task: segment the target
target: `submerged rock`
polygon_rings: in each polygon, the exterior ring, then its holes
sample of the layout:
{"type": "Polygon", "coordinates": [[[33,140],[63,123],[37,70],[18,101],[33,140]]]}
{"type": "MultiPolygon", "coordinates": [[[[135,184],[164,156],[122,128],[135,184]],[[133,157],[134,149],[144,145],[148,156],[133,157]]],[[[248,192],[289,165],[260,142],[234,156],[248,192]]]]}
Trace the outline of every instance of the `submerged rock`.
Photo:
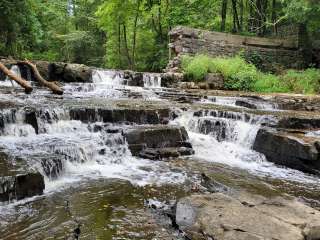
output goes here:
{"type": "Polygon", "coordinates": [[[275,163],[295,169],[310,173],[320,174],[320,147],[319,140],[315,138],[308,138],[303,134],[286,132],[284,131],[278,131],[274,129],[259,129],[253,148],[254,150],[264,154],[268,160],[275,163]]]}
{"type": "Polygon", "coordinates": [[[316,240],[320,238],[320,212],[305,205],[295,200],[288,200],[281,197],[271,198],[266,198],[246,193],[242,193],[238,196],[231,197],[221,193],[215,193],[207,195],[195,195],[179,200],[176,210],[176,222],[180,229],[186,233],[188,239],[204,239],[227,240],[266,240],[273,239],[282,240],[286,239],[295,240],[316,240]]]}

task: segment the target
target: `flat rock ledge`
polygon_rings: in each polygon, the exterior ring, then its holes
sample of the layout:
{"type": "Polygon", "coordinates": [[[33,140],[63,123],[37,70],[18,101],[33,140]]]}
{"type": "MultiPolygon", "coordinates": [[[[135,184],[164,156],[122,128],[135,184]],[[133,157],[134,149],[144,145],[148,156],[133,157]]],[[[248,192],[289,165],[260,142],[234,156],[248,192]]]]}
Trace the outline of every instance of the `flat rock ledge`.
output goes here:
{"type": "Polygon", "coordinates": [[[129,148],[133,156],[140,156],[138,157],[154,160],[159,160],[182,156],[195,154],[190,141],[187,132],[184,127],[172,126],[155,125],[153,126],[135,127],[124,132],[124,136],[129,146],[129,148]]]}
{"type": "Polygon", "coordinates": [[[185,232],[187,239],[200,240],[214,239],[215,240],[320,240],[320,212],[294,199],[286,199],[281,197],[271,198],[267,198],[244,192],[235,197],[228,196],[222,193],[217,193],[205,195],[195,195],[181,199],[177,204],[176,213],[176,222],[181,230],[185,232]]]}
{"type": "Polygon", "coordinates": [[[268,160],[274,163],[295,169],[312,174],[316,174],[320,175],[320,138],[310,137],[305,133],[307,132],[281,129],[262,128],[258,131],[253,148],[256,151],[264,154],[268,160]]]}

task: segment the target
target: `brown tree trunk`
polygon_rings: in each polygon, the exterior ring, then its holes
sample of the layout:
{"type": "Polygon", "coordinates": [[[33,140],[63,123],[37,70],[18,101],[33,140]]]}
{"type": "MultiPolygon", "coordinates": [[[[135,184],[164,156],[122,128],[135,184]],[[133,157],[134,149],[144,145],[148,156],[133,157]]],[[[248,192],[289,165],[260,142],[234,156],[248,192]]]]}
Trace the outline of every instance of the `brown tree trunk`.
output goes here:
{"type": "Polygon", "coordinates": [[[136,46],[137,30],[137,25],[139,16],[140,0],[138,0],[137,6],[136,13],[134,21],[133,38],[132,55],[132,69],[134,69],[135,65],[135,60],[136,46]]]}
{"type": "Polygon", "coordinates": [[[273,0],[272,3],[272,17],[273,29],[274,34],[277,35],[277,26],[276,22],[277,16],[276,8],[277,4],[276,0],[273,0]]]}
{"type": "Polygon", "coordinates": [[[125,47],[127,57],[129,65],[131,70],[133,69],[133,66],[129,51],[127,37],[126,25],[124,23],[123,25],[123,35],[125,47]]]}
{"type": "Polygon", "coordinates": [[[221,31],[225,31],[226,19],[227,14],[227,10],[228,0],[222,0],[221,16],[221,31]]]}
{"type": "Polygon", "coordinates": [[[63,90],[53,82],[49,82],[44,79],[40,74],[35,64],[32,63],[28,61],[21,61],[20,64],[25,64],[29,66],[33,71],[34,75],[38,82],[44,86],[49,87],[47,88],[51,89],[54,94],[62,95],[63,94],[63,90]]]}
{"type": "Polygon", "coordinates": [[[1,63],[0,64],[0,70],[2,70],[6,76],[7,76],[11,79],[18,83],[20,86],[24,88],[26,93],[28,94],[32,92],[33,88],[30,86],[29,82],[22,78],[12,73],[6,66],[1,63]]]}
{"type": "Polygon", "coordinates": [[[238,13],[237,8],[237,0],[232,0],[233,17],[233,30],[234,32],[238,32],[240,29],[240,25],[238,13]]]}

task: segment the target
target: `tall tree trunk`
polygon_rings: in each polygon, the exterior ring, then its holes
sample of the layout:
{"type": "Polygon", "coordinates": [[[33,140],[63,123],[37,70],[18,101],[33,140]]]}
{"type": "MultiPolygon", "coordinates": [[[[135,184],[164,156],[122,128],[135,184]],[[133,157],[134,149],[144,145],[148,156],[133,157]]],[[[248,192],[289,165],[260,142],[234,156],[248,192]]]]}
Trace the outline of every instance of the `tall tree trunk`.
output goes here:
{"type": "Polygon", "coordinates": [[[226,19],[227,14],[227,10],[228,0],[222,0],[221,16],[221,31],[225,31],[226,19]]]}
{"type": "Polygon", "coordinates": [[[256,3],[256,19],[257,25],[256,23],[257,32],[259,36],[263,36],[265,34],[266,30],[266,21],[268,0],[257,0],[256,3]]]}
{"type": "Polygon", "coordinates": [[[276,0],[272,0],[272,17],[271,15],[273,26],[273,31],[276,36],[277,34],[277,23],[276,25],[277,15],[276,10],[277,4],[276,0]]]}
{"type": "Polygon", "coordinates": [[[130,69],[133,69],[132,61],[130,55],[128,46],[127,37],[126,25],[124,23],[123,25],[123,31],[124,43],[126,52],[127,60],[128,58],[128,63],[130,67],[130,69]]]}
{"type": "Polygon", "coordinates": [[[136,46],[137,30],[137,24],[140,11],[139,8],[140,10],[140,2],[142,1],[138,0],[137,5],[136,13],[134,21],[133,38],[132,55],[132,69],[134,69],[135,65],[135,60],[136,46]]]}
{"type": "Polygon", "coordinates": [[[233,17],[233,30],[234,32],[238,32],[240,29],[240,24],[238,15],[237,6],[237,0],[232,0],[233,17]]]}
{"type": "Polygon", "coordinates": [[[158,11],[158,17],[159,33],[159,37],[160,43],[163,43],[163,35],[162,24],[161,20],[162,22],[162,18],[161,5],[161,0],[159,0],[158,11]]]}
{"type": "Polygon", "coordinates": [[[254,12],[254,8],[252,0],[247,0],[247,2],[249,9],[248,25],[248,31],[250,32],[254,32],[254,25],[255,19],[254,12]]]}
{"type": "Polygon", "coordinates": [[[121,23],[119,18],[118,20],[118,28],[117,32],[118,36],[118,59],[119,63],[118,63],[119,65],[117,66],[121,66],[122,63],[121,58],[122,60],[121,55],[121,23]]]}
{"type": "Polygon", "coordinates": [[[243,0],[240,0],[240,4],[239,2],[240,8],[240,29],[242,32],[243,28],[244,14],[244,4],[243,0]]]}

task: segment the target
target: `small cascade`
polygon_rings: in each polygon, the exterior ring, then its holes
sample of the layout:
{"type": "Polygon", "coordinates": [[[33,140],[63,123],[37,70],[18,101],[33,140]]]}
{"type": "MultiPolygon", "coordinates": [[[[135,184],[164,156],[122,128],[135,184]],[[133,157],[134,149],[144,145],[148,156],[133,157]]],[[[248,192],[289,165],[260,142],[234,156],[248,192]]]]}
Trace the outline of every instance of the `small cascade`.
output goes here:
{"type": "Polygon", "coordinates": [[[126,85],[126,81],[125,81],[123,72],[118,71],[106,70],[95,70],[92,75],[92,79],[93,83],[102,83],[108,85],[117,86],[122,85],[126,85]]]}
{"type": "Polygon", "coordinates": [[[144,87],[149,88],[161,88],[161,74],[153,73],[144,73],[143,76],[144,87]]]}
{"type": "Polygon", "coordinates": [[[213,103],[217,105],[227,106],[231,106],[236,107],[253,109],[268,110],[278,110],[278,105],[275,103],[270,102],[263,99],[247,97],[237,97],[217,96],[209,96],[205,98],[207,99],[201,99],[201,102],[206,103],[213,103]]]}
{"type": "Polygon", "coordinates": [[[213,161],[249,169],[266,161],[263,155],[251,150],[257,133],[261,125],[258,120],[253,116],[249,118],[237,113],[228,112],[224,113],[217,111],[202,111],[200,112],[181,112],[178,118],[173,121],[172,124],[177,124],[186,127],[197,156],[208,161],[213,161]]]}
{"type": "Polygon", "coordinates": [[[207,117],[222,118],[226,119],[237,120],[245,122],[252,124],[256,124],[265,125],[269,126],[274,125],[277,123],[277,119],[270,115],[256,115],[243,112],[236,112],[221,110],[201,110],[194,113],[195,118],[196,117],[207,117]]]}
{"type": "Polygon", "coordinates": [[[248,147],[250,149],[253,145],[257,132],[260,128],[261,124],[259,120],[251,121],[243,121],[247,118],[242,118],[238,116],[232,115],[226,115],[228,117],[232,116],[234,118],[227,118],[211,116],[197,117],[192,117],[189,121],[187,125],[189,130],[193,132],[199,133],[212,136],[219,142],[227,141],[228,142],[232,142],[240,145],[244,147],[248,147]]]}

